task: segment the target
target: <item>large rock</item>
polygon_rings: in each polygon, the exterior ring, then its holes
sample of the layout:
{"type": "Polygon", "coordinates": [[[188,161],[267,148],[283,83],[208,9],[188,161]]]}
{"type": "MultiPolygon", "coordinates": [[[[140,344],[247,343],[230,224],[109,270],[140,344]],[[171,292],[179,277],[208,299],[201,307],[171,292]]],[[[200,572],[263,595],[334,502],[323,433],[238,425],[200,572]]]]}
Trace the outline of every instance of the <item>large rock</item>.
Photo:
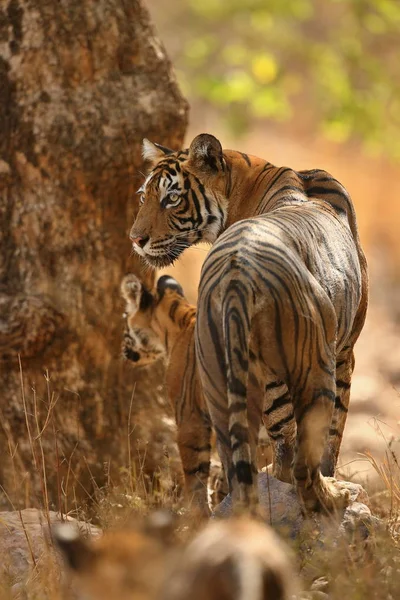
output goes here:
{"type": "Polygon", "coordinates": [[[85,536],[97,536],[101,534],[99,528],[68,516],[51,511],[47,514],[42,511],[32,508],[19,511],[0,512],[0,582],[7,581],[11,589],[21,591],[21,589],[31,576],[33,568],[40,566],[58,563],[60,559],[58,554],[54,549],[50,534],[49,527],[61,522],[68,522],[76,524],[85,536]]]}
{"type": "MultiPolygon", "coordinates": [[[[309,544],[310,540],[322,545],[329,540],[329,543],[347,536],[350,542],[355,538],[365,540],[369,535],[372,528],[376,525],[377,521],[372,515],[368,505],[368,495],[361,485],[348,482],[340,482],[349,490],[351,502],[342,514],[327,516],[317,513],[308,518],[304,517],[294,486],[280,481],[267,473],[262,471],[258,477],[259,494],[260,504],[266,515],[266,522],[284,536],[309,544]]],[[[214,516],[226,518],[232,514],[232,501],[229,494],[214,512],[214,516]]]]}

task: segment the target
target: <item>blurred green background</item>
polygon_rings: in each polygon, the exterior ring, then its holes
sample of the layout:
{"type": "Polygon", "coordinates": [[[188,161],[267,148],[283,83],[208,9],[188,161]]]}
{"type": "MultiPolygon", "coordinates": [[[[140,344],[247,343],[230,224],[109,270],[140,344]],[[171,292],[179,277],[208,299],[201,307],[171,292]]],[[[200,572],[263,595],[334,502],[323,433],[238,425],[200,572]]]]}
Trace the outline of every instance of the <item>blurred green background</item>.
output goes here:
{"type": "Polygon", "coordinates": [[[367,154],[383,154],[389,158],[400,160],[400,1],[394,0],[190,0],[186,2],[153,0],[150,5],[162,37],[166,41],[183,90],[196,110],[200,105],[213,106],[221,111],[224,124],[237,135],[244,134],[259,120],[269,119],[275,123],[296,122],[299,133],[315,128],[327,139],[337,142],[359,141],[367,154]]]}

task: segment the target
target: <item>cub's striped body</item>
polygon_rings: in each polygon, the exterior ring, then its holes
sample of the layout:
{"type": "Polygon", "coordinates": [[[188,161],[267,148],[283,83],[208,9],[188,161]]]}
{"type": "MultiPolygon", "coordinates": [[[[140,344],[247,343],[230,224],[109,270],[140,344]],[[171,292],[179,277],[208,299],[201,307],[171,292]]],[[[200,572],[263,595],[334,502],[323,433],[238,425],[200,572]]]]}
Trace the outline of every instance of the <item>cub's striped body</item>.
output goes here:
{"type": "Polygon", "coordinates": [[[196,367],[194,341],[194,333],[196,317],[196,308],[188,303],[178,282],[168,276],[163,276],[158,280],[156,288],[154,278],[151,284],[142,282],[134,274],[129,274],[122,280],[121,291],[126,301],[127,329],[123,344],[123,354],[137,366],[144,366],[160,358],[166,362],[166,383],[169,397],[176,419],[178,434],[177,440],[184,473],[186,494],[190,503],[204,511],[208,511],[207,487],[210,468],[211,438],[211,423],[198,378],[196,367]]]}
{"type": "MultiPolygon", "coordinates": [[[[169,398],[175,414],[178,432],[178,445],[182,461],[185,480],[186,495],[190,504],[199,508],[204,513],[208,512],[207,484],[210,473],[211,431],[211,422],[198,377],[196,365],[194,340],[196,308],[187,302],[180,284],[170,276],[162,276],[155,287],[154,277],[143,281],[131,273],[122,280],[121,291],[126,303],[127,326],[123,343],[123,355],[137,367],[146,366],[159,359],[166,361],[166,381],[169,398]]],[[[257,381],[255,386],[250,383],[250,398],[255,410],[249,417],[254,428],[259,426],[258,406],[263,398],[257,400],[253,397],[260,393],[257,381]]],[[[225,480],[222,476],[217,482],[217,501],[222,499],[227,493],[225,480]]],[[[276,410],[268,424],[273,432],[278,413],[276,410]]],[[[267,392],[271,404],[279,391],[278,388],[267,392]]]]}
{"type": "Polygon", "coordinates": [[[261,421],[262,412],[268,420],[279,410],[281,417],[268,432],[275,447],[274,474],[289,481],[293,474],[306,509],[322,507],[330,510],[347,502],[347,495],[336,482],[323,476],[333,477],[348,409],[351,379],[354,363],[353,348],[364,323],[367,305],[367,267],[359,240],[354,209],[350,197],[341,184],[324,171],[297,172],[288,168],[278,168],[261,159],[222,149],[215,137],[204,134],[193,140],[190,150],[166,155],[160,149],[147,143],[146,152],[156,163],[143,188],[143,205],[131,230],[134,248],[153,266],[172,262],[186,247],[200,240],[215,242],[203,268],[200,285],[196,334],[196,351],[201,382],[218,440],[218,448],[236,501],[246,505],[256,506],[255,451],[258,429],[251,424],[247,414],[254,408],[247,392],[250,380],[262,390],[280,390],[275,402],[265,400],[255,407],[261,421]]]}

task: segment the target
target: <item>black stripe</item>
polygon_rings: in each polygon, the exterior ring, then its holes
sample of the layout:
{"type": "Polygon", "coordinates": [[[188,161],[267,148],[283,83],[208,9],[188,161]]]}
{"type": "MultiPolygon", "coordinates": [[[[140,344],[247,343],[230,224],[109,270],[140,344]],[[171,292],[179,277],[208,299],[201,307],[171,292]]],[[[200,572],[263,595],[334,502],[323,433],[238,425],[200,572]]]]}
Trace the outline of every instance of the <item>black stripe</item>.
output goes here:
{"type": "Polygon", "coordinates": [[[184,473],[187,475],[194,475],[198,473],[209,474],[210,464],[209,462],[202,462],[195,468],[190,470],[186,469],[184,469],[184,473]]]}
{"type": "Polygon", "coordinates": [[[351,384],[342,380],[336,380],[336,385],[338,388],[345,389],[350,389],[351,385],[351,384]]]}
{"type": "Polygon", "coordinates": [[[265,386],[265,390],[267,391],[271,389],[278,388],[276,387],[280,387],[285,384],[282,383],[284,382],[279,381],[275,381],[270,383],[265,386]]]}
{"type": "Polygon", "coordinates": [[[341,438],[342,436],[342,434],[335,428],[330,428],[329,431],[329,435],[332,436],[336,436],[341,438]]]}
{"type": "Polygon", "coordinates": [[[291,403],[291,398],[289,393],[285,392],[284,394],[275,399],[270,407],[264,411],[265,416],[270,414],[276,410],[290,403],[291,403]]]}
{"type": "Polygon", "coordinates": [[[348,409],[342,402],[339,396],[336,396],[335,401],[335,409],[339,410],[343,412],[348,413],[348,409]]]}
{"type": "Polygon", "coordinates": [[[248,430],[247,428],[238,423],[234,423],[230,429],[229,428],[229,433],[230,437],[234,437],[239,441],[243,443],[248,443],[249,439],[248,430]]]}
{"type": "Polygon", "coordinates": [[[249,167],[251,166],[251,162],[249,156],[247,154],[240,152],[239,153],[245,161],[249,167]]]}
{"type": "Polygon", "coordinates": [[[239,483],[243,483],[250,486],[253,484],[253,474],[251,464],[243,460],[239,460],[235,465],[235,472],[239,483]]]}
{"type": "Polygon", "coordinates": [[[229,414],[234,414],[245,411],[247,408],[247,402],[243,401],[237,401],[229,405],[229,414]]]}
{"type": "Polygon", "coordinates": [[[206,444],[203,446],[196,446],[186,445],[183,447],[193,451],[198,453],[211,451],[211,446],[210,444],[206,444]]]}
{"type": "Polygon", "coordinates": [[[268,432],[272,432],[273,433],[277,432],[282,429],[283,426],[294,418],[294,415],[295,414],[291,413],[270,427],[268,428],[268,432]]]}

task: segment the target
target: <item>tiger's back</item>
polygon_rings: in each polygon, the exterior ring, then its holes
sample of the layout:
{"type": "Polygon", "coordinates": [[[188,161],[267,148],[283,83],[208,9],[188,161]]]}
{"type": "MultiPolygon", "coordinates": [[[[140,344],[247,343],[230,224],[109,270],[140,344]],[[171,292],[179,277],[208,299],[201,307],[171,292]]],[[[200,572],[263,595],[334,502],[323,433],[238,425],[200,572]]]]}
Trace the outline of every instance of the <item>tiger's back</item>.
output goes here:
{"type": "Polygon", "coordinates": [[[281,456],[275,456],[275,474],[285,481],[291,481],[291,465],[303,500],[307,508],[316,506],[315,492],[319,504],[331,510],[334,505],[331,495],[339,502],[342,494],[319,477],[319,467],[325,447],[324,441],[329,429],[331,454],[326,453],[324,468],[331,472],[336,464],[338,448],[337,432],[332,423],[332,411],[335,404],[340,409],[340,398],[336,396],[335,370],[342,360],[345,372],[338,384],[346,388],[352,357],[352,349],[355,340],[352,332],[362,296],[362,279],[360,267],[354,259],[354,242],[349,228],[340,222],[333,211],[316,202],[301,208],[297,206],[278,209],[270,214],[242,221],[231,226],[215,243],[203,266],[199,291],[198,325],[196,338],[197,353],[204,391],[209,403],[213,423],[217,423],[226,472],[231,474],[230,486],[236,493],[236,499],[245,504],[256,505],[254,494],[256,469],[254,459],[258,433],[247,420],[247,391],[250,372],[266,388],[284,383],[287,389],[277,401],[259,407],[272,419],[274,411],[286,407],[286,413],[280,422],[275,419],[276,433],[284,437],[284,428],[295,420],[297,427],[297,448],[307,448],[294,454],[295,445],[292,440],[279,446],[281,456]]]}

